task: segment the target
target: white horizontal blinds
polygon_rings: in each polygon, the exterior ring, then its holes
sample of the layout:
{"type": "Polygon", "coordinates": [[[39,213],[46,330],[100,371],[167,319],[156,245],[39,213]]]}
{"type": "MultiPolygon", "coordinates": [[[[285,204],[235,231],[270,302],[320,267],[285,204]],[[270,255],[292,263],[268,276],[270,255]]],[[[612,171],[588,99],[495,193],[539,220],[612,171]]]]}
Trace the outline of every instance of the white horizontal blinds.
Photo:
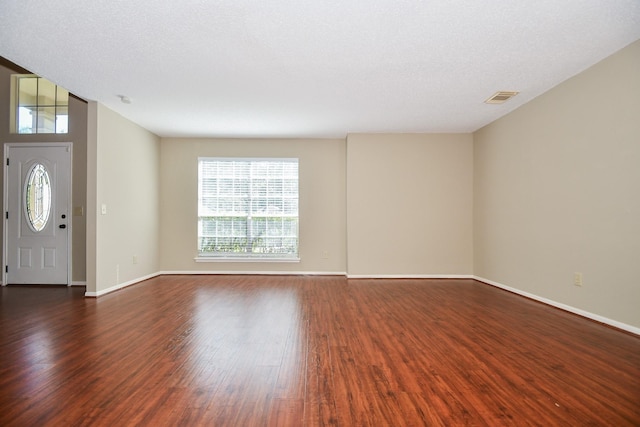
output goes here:
{"type": "Polygon", "coordinates": [[[198,230],[199,252],[204,255],[208,255],[297,258],[298,254],[298,159],[199,159],[199,225],[198,230]]]}

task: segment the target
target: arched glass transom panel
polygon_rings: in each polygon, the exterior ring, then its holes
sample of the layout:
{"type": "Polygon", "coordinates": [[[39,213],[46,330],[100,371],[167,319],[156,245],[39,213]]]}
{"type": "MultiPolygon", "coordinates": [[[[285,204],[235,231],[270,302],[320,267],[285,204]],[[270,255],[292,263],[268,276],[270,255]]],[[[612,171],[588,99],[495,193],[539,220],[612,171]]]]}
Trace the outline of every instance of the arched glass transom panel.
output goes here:
{"type": "Polygon", "coordinates": [[[50,215],[51,207],[51,187],[49,174],[45,166],[37,162],[31,169],[27,176],[25,184],[25,204],[24,208],[29,225],[36,232],[42,231],[46,226],[50,215]]]}

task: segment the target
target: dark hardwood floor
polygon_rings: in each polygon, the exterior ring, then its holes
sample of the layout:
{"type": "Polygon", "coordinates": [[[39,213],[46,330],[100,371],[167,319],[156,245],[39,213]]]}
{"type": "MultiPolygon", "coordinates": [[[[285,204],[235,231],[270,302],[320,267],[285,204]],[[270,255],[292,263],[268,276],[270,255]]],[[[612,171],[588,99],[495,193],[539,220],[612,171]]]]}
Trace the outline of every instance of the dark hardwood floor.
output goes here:
{"type": "Polygon", "coordinates": [[[0,326],[0,426],[327,426],[455,426],[459,425],[640,426],[640,338],[471,280],[348,280],[342,277],[268,276],[162,276],[96,299],[83,298],[84,288],[26,287],[2,287],[0,326]]]}

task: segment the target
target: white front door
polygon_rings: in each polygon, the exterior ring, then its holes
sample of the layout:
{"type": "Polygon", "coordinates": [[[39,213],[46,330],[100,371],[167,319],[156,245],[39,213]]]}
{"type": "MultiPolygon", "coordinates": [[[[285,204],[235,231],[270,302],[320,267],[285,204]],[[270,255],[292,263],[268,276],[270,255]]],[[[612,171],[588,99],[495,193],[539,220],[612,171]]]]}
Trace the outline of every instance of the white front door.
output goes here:
{"type": "Polygon", "coordinates": [[[72,143],[43,143],[41,144],[5,144],[5,162],[4,209],[5,213],[4,230],[4,259],[3,284],[70,284],[70,243],[71,229],[70,204],[72,143]]]}

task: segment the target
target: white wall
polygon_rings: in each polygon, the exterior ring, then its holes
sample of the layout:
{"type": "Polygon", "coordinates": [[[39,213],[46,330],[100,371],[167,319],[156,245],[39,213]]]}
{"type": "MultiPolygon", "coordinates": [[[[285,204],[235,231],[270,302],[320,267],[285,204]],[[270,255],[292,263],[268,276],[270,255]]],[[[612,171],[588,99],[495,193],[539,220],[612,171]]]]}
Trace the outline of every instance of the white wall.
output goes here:
{"type": "Polygon", "coordinates": [[[115,289],[129,282],[155,274],[159,271],[160,223],[159,199],[160,187],[160,143],[158,137],[100,104],[90,103],[89,110],[88,180],[88,199],[91,206],[87,209],[88,223],[87,295],[94,296],[115,289]],[[102,214],[102,205],[106,206],[106,214],[102,214]]]}
{"type": "Polygon", "coordinates": [[[348,274],[352,276],[408,276],[473,275],[472,208],[473,147],[472,134],[352,134],[347,137],[347,210],[348,274]]]}
{"type": "Polygon", "coordinates": [[[593,67],[567,81],[510,114],[475,133],[474,189],[475,275],[503,285],[629,325],[640,326],[640,43],[636,42],[593,67]],[[583,287],[574,286],[574,272],[583,273],[583,287]]]}
{"type": "Polygon", "coordinates": [[[161,270],[173,272],[291,272],[334,273],[342,274],[346,271],[345,172],[345,140],[329,139],[299,140],[277,139],[195,139],[163,138],[161,144],[161,230],[161,270]],[[194,260],[197,255],[197,160],[199,156],[211,157],[299,157],[299,217],[300,263],[217,262],[199,263],[194,260]]]}

